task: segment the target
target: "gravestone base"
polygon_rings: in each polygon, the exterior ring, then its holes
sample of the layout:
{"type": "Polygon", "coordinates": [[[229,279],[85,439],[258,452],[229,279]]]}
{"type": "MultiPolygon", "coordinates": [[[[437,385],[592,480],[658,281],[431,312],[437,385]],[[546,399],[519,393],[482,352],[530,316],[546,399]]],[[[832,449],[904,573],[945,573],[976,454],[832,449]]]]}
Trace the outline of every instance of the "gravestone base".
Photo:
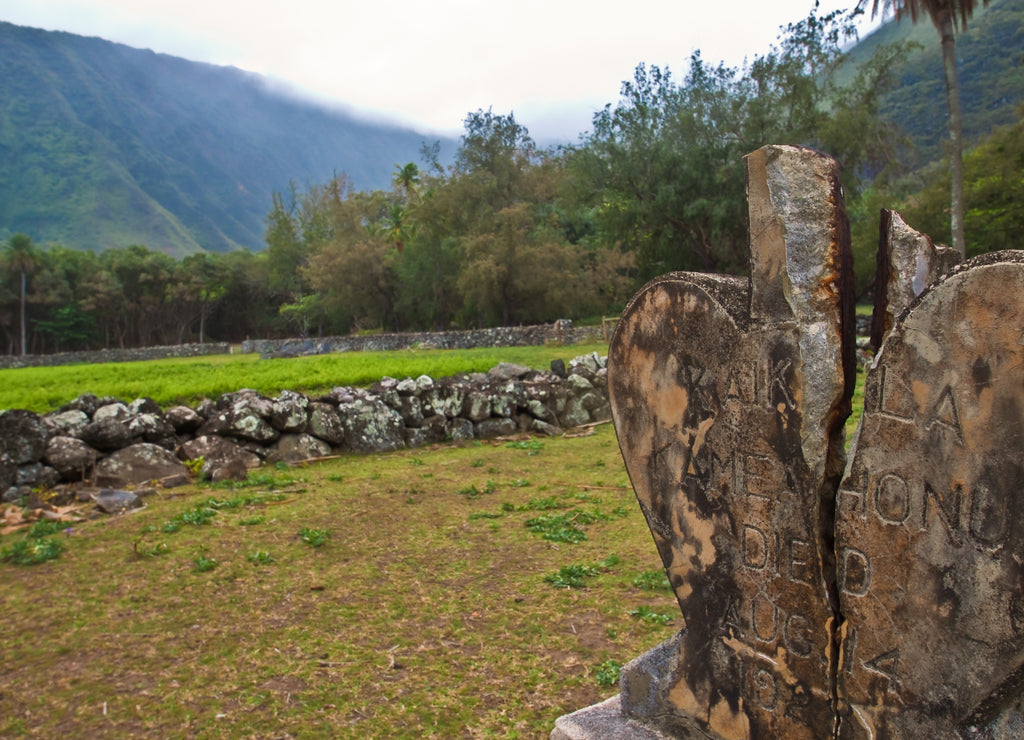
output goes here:
{"type": "Polygon", "coordinates": [[[558,718],[550,740],[673,740],[670,737],[638,721],[625,717],[621,710],[620,696],[616,695],[600,703],[558,718]]]}
{"type": "Polygon", "coordinates": [[[682,633],[678,633],[654,648],[632,660],[622,668],[620,675],[620,694],[605,701],[558,719],[550,740],[705,740],[708,736],[689,724],[686,718],[673,709],[669,698],[679,666],[680,642],[682,633]]]}

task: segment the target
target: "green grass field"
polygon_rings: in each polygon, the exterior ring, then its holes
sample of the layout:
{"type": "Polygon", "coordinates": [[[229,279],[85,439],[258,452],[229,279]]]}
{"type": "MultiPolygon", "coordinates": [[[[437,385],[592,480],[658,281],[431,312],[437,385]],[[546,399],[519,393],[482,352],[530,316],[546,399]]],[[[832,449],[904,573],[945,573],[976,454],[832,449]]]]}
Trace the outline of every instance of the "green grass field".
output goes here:
{"type": "Polygon", "coordinates": [[[398,379],[426,374],[436,378],[467,372],[486,371],[503,361],[546,370],[553,359],[569,359],[590,352],[607,353],[607,344],[563,346],[491,348],[468,350],[409,350],[394,352],[357,352],[283,359],[261,360],[258,355],[229,355],[90,365],[10,369],[0,371],[0,409],[25,409],[42,413],[51,411],[87,392],[100,396],[114,396],[126,401],[148,396],[164,407],[180,403],[193,404],[205,397],[214,399],[224,393],[249,387],[271,397],[287,389],[313,395],[336,386],[367,386],[387,375],[398,379]]]}
{"type": "MultiPolygon", "coordinates": [[[[83,504],[80,522],[36,525],[0,536],[0,577],[4,584],[0,654],[0,737],[186,738],[546,738],[557,717],[615,694],[619,666],[663,641],[682,625],[679,612],[626,474],[610,423],[579,435],[552,439],[520,438],[364,456],[347,455],[304,468],[264,468],[233,488],[204,483],[156,493],[136,514],[94,517],[83,504]]],[[[144,394],[166,404],[251,386],[269,394],[288,387],[308,391],[392,377],[484,370],[504,360],[538,367],[606,347],[524,348],[471,353],[419,352],[264,361],[244,356],[4,373],[3,404],[46,410],[87,391],[130,399],[144,394]],[[45,388],[33,397],[29,377],[45,388]]]]}
{"type": "MultiPolygon", "coordinates": [[[[670,636],[680,625],[678,608],[667,587],[656,550],[627,479],[610,423],[586,437],[480,443],[333,460],[303,469],[264,470],[239,489],[193,486],[159,493],[137,514],[89,519],[41,539],[64,546],[59,558],[29,567],[1,563],[4,629],[0,633],[0,737],[179,738],[545,738],[557,717],[616,693],[617,667],[670,636]]],[[[26,537],[24,530],[0,538],[0,549],[26,537]]]]}

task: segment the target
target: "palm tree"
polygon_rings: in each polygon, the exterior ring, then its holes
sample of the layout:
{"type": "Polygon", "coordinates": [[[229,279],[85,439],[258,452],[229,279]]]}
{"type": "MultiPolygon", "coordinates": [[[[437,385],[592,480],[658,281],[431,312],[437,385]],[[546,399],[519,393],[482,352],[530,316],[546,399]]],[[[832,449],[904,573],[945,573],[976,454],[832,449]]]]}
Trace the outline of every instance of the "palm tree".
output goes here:
{"type": "MultiPolygon", "coordinates": [[[[959,88],[957,80],[955,52],[955,32],[963,30],[978,4],[978,0],[872,0],[872,18],[880,11],[893,10],[897,21],[908,15],[913,23],[925,15],[931,19],[940,36],[947,98],[951,167],[951,219],[952,245],[963,258],[965,254],[965,241],[963,221],[964,211],[964,196],[962,148],[962,124],[959,88]]],[[[859,0],[857,8],[861,8],[867,4],[868,0],[859,0]]],[[[981,5],[987,5],[989,0],[981,0],[981,5]]]]}
{"type": "Polygon", "coordinates": [[[395,184],[402,188],[408,197],[417,192],[416,186],[420,183],[419,167],[414,163],[411,162],[404,165],[395,165],[396,171],[392,178],[395,184]]]}
{"type": "Polygon", "coordinates": [[[20,274],[20,320],[21,342],[21,355],[26,355],[26,293],[27,275],[34,270],[38,263],[38,255],[30,237],[21,233],[12,235],[3,249],[4,261],[9,269],[20,274]]]}

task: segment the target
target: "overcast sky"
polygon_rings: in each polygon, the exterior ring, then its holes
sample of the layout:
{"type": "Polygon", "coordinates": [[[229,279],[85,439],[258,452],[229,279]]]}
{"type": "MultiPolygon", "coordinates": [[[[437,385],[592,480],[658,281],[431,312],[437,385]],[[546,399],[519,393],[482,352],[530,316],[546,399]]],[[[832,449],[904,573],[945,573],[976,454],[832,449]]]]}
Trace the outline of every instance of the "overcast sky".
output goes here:
{"type": "MultiPolygon", "coordinates": [[[[93,36],[194,60],[233,66],[282,80],[326,101],[334,101],[429,132],[459,135],[467,112],[490,108],[503,115],[511,111],[536,139],[572,140],[589,128],[593,112],[618,99],[619,86],[640,62],[669,67],[678,79],[692,51],[700,49],[705,61],[740,66],[745,58],[767,51],[784,25],[807,17],[814,0],[627,0],[613,3],[606,0],[281,0],[0,0],[0,21],[93,36]]],[[[857,0],[821,0],[822,11],[850,7],[857,0]]]]}

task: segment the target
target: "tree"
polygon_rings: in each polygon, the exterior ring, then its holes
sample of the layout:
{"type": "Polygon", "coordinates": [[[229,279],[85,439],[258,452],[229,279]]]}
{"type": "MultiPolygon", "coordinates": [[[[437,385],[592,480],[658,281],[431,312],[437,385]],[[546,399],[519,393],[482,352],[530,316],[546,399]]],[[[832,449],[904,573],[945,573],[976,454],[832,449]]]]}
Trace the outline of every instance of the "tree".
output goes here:
{"type": "MultiPolygon", "coordinates": [[[[747,262],[747,233],[743,157],[763,145],[780,143],[810,146],[835,156],[842,164],[847,199],[854,197],[859,173],[871,172],[888,159],[893,131],[878,120],[876,99],[891,81],[888,69],[874,64],[848,84],[839,84],[843,42],[854,33],[853,15],[837,11],[819,16],[816,10],[805,19],[785,27],[777,45],[740,68],[708,64],[694,52],[684,79],[676,84],[667,69],[639,64],[632,80],[623,83],[620,102],[595,114],[592,134],[573,151],[571,164],[583,200],[589,197],[603,238],[615,238],[621,249],[634,253],[642,279],[673,270],[743,272],[747,262]]],[[[898,52],[886,48],[887,59],[897,58],[898,52]]]]}
{"type": "Polygon", "coordinates": [[[418,195],[417,188],[421,181],[418,165],[411,162],[402,166],[395,164],[396,171],[393,176],[393,180],[396,186],[400,187],[405,193],[407,198],[415,194],[418,195]]]}
{"type": "MultiPolygon", "coordinates": [[[[1017,112],[1022,117],[1016,124],[998,128],[964,155],[964,190],[968,206],[964,215],[965,228],[972,236],[967,253],[968,258],[991,251],[1019,248],[1020,234],[1024,228],[1024,210],[1019,206],[1024,198],[1024,107],[1017,112]]],[[[950,181],[940,169],[934,168],[926,174],[923,187],[908,198],[899,210],[914,228],[929,234],[938,233],[947,221],[950,196],[950,181]]]]}
{"type": "Polygon", "coordinates": [[[20,335],[21,339],[20,354],[24,356],[27,352],[26,295],[27,276],[37,267],[39,257],[30,237],[20,232],[11,236],[4,248],[4,261],[9,269],[20,275],[20,335]]]}
{"type": "MultiPolygon", "coordinates": [[[[947,102],[951,171],[950,225],[952,234],[952,245],[963,257],[966,252],[964,229],[964,189],[962,124],[959,85],[957,79],[955,49],[955,32],[964,29],[978,4],[978,0],[871,0],[873,18],[880,11],[892,9],[898,21],[907,15],[915,24],[920,17],[928,15],[940,35],[947,102]]],[[[860,0],[857,7],[863,7],[869,0],[860,0]]],[[[987,5],[989,0],[981,0],[981,5],[987,5]]]]}

